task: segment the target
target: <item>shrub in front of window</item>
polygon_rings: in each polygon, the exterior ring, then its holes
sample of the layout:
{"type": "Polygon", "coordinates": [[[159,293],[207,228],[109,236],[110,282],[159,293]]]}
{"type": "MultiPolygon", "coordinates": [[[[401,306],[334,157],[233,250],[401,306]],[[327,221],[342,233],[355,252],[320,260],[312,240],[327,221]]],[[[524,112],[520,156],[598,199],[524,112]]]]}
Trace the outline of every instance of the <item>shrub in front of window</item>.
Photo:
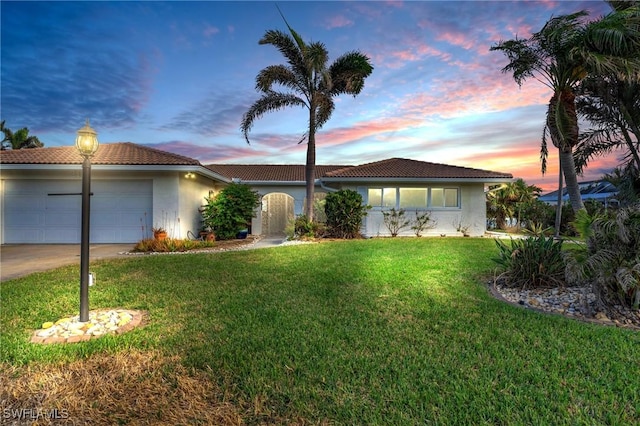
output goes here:
{"type": "Polygon", "coordinates": [[[411,226],[411,220],[405,217],[406,211],[402,208],[397,210],[394,208],[386,211],[382,211],[383,216],[383,220],[385,225],[391,234],[391,237],[395,237],[404,229],[411,226]]]}
{"type": "Polygon", "coordinates": [[[420,213],[420,211],[416,210],[416,217],[411,228],[414,232],[417,237],[421,237],[423,232],[426,230],[435,228],[437,221],[431,219],[431,212],[428,211],[420,213]]]}
{"type": "Polygon", "coordinates": [[[231,183],[213,197],[204,198],[208,203],[203,207],[202,212],[204,226],[212,229],[218,239],[225,240],[235,238],[239,231],[245,229],[249,226],[252,217],[255,217],[255,209],[259,204],[259,197],[258,193],[245,184],[231,183]]]}
{"type": "Polygon", "coordinates": [[[359,236],[363,218],[366,216],[369,206],[363,204],[363,200],[361,195],[355,191],[346,189],[335,192],[328,193],[325,199],[325,209],[327,230],[330,236],[338,238],[355,238],[359,236]]]}

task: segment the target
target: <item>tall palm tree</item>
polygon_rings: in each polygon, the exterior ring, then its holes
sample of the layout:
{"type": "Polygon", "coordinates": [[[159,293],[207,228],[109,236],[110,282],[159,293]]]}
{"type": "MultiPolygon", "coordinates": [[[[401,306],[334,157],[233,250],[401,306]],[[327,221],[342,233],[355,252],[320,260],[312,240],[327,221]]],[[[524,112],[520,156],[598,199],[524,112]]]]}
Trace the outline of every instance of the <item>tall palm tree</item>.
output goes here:
{"type": "Polygon", "coordinates": [[[307,139],[307,150],[305,171],[306,187],[306,197],[305,212],[310,220],[313,220],[314,180],[316,158],[316,132],[329,120],[335,107],[333,97],[342,94],[350,94],[355,96],[360,93],[364,86],[364,80],[372,73],[373,68],[367,56],[357,51],[352,51],[340,56],[328,67],[328,52],[324,44],[319,42],[305,43],[297,32],[296,33],[284,19],[291,35],[278,30],[268,30],[259,42],[260,45],[270,44],[276,47],[286,58],[288,65],[271,65],[260,71],[256,78],[256,90],[263,94],[243,116],[240,128],[248,144],[248,133],[256,120],[266,113],[283,109],[292,106],[304,107],[309,111],[308,130],[299,143],[307,139]]]}
{"type": "Polygon", "coordinates": [[[559,151],[560,161],[573,211],[584,209],[577,181],[577,173],[572,151],[579,141],[578,121],[575,101],[577,84],[589,75],[604,75],[615,74],[627,77],[638,78],[640,44],[639,17],[635,7],[622,11],[615,11],[595,21],[586,22],[587,12],[583,11],[551,18],[540,30],[527,39],[514,39],[497,43],[490,49],[502,51],[510,61],[502,72],[512,72],[514,80],[520,86],[529,78],[537,79],[551,89],[552,95],[548,106],[541,147],[542,171],[546,172],[547,147],[545,138],[547,130],[553,144],[559,151]]]}
{"type": "Polygon", "coordinates": [[[0,148],[2,150],[12,149],[14,150],[26,148],[30,148],[43,147],[44,145],[35,135],[29,135],[29,131],[26,127],[14,132],[5,126],[5,121],[3,120],[0,124],[0,130],[4,135],[0,148]]]}

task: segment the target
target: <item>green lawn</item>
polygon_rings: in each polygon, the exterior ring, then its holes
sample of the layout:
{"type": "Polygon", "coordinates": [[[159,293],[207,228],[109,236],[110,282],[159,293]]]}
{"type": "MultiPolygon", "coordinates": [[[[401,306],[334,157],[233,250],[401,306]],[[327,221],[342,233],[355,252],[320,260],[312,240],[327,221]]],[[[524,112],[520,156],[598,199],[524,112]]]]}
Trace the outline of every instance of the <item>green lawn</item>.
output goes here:
{"type": "Polygon", "coordinates": [[[43,323],[76,313],[78,306],[78,267],[67,267],[1,284],[1,324],[0,362],[16,366],[66,362],[125,351],[158,351],[179,358],[184,366],[206,374],[234,405],[254,408],[243,413],[245,423],[277,423],[281,418],[308,424],[582,424],[640,424],[640,332],[577,322],[562,317],[535,313],[501,303],[489,296],[485,285],[494,272],[497,250],[492,239],[454,238],[395,239],[335,242],[239,252],[136,257],[93,264],[98,284],[90,289],[90,309],[121,307],[149,311],[149,325],[120,336],[109,336],[83,343],[64,345],[36,345],[28,343],[31,332],[43,323]]]}

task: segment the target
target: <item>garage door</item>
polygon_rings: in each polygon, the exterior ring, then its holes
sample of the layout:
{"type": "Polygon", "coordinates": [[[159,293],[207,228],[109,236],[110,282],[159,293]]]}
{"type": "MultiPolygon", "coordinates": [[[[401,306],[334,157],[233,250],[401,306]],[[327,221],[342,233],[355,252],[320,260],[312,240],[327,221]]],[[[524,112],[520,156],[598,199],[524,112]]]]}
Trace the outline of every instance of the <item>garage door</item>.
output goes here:
{"type": "MultiPolygon", "coordinates": [[[[4,243],[80,243],[81,209],[81,181],[55,180],[6,180],[3,193],[4,223],[4,243]]],[[[91,220],[90,243],[132,243],[141,239],[141,223],[152,216],[152,180],[103,181],[92,179],[91,190],[91,220]]]]}

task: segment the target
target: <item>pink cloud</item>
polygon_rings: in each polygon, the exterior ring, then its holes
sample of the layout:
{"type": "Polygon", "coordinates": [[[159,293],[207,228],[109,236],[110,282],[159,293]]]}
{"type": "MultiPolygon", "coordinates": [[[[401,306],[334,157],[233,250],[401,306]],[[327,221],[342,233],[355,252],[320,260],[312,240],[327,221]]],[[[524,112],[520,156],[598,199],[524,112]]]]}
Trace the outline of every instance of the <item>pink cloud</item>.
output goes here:
{"type": "Polygon", "coordinates": [[[325,28],[328,29],[340,28],[352,26],[354,23],[353,21],[343,15],[337,15],[326,20],[325,24],[325,28]]]}
{"type": "Polygon", "coordinates": [[[476,40],[468,38],[468,34],[466,34],[459,32],[447,32],[438,34],[435,39],[439,41],[443,41],[453,45],[461,47],[467,50],[471,49],[476,44],[476,40]]]}

